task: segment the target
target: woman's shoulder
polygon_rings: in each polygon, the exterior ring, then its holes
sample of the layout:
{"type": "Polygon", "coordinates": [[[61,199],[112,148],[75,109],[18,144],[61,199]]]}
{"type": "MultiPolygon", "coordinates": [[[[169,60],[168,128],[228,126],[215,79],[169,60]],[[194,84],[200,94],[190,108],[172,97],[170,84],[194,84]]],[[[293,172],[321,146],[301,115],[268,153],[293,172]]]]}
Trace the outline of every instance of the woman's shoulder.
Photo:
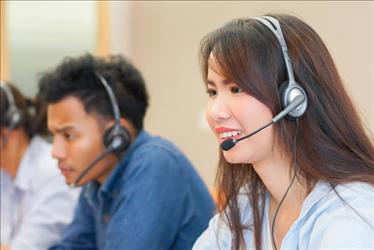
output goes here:
{"type": "Polygon", "coordinates": [[[368,226],[374,228],[374,186],[370,184],[359,182],[355,182],[337,185],[334,187],[327,183],[319,182],[311,193],[307,198],[303,207],[302,216],[305,217],[305,223],[312,225],[316,229],[322,229],[327,230],[338,223],[339,225],[344,224],[350,228],[354,226],[362,227],[366,228],[368,226]]]}
{"type": "Polygon", "coordinates": [[[339,249],[343,247],[346,249],[354,249],[371,246],[374,246],[374,240],[371,238],[374,233],[374,187],[370,184],[358,182],[337,185],[333,188],[330,184],[322,183],[318,184],[315,189],[325,190],[327,192],[321,192],[321,197],[307,212],[306,220],[303,221],[304,231],[310,231],[309,235],[310,239],[309,243],[311,248],[319,249],[323,248],[334,249],[339,249]],[[323,186],[327,187],[330,186],[330,189],[324,189],[323,186]]]}
{"type": "MultiPolygon", "coordinates": [[[[210,220],[208,228],[203,233],[194,244],[193,250],[212,249],[231,249],[232,239],[232,234],[227,217],[230,212],[230,208],[228,207],[218,213],[210,220]]],[[[243,225],[250,225],[252,221],[252,207],[249,201],[249,193],[248,187],[242,187],[236,197],[240,214],[240,220],[243,225]]],[[[249,229],[244,231],[245,238],[246,244],[251,244],[251,230],[249,229]]]]}
{"type": "Polygon", "coordinates": [[[363,182],[350,182],[352,183],[341,184],[337,186],[336,185],[336,190],[344,196],[350,197],[352,196],[358,198],[366,198],[364,197],[373,198],[374,196],[374,184],[371,184],[363,182]]]}
{"type": "Polygon", "coordinates": [[[322,205],[325,204],[326,208],[330,207],[335,209],[340,208],[345,208],[348,204],[352,206],[358,206],[359,210],[363,205],[366,209],[370,204],[371,201],[374,208],[374,185],[368,183],[360,182],[351,182],[337,185],[333,187],[332,185],[324,183],[323,185],[326,187],[328,186],[327,191],[321,198],[320,204],[322,205]]]}

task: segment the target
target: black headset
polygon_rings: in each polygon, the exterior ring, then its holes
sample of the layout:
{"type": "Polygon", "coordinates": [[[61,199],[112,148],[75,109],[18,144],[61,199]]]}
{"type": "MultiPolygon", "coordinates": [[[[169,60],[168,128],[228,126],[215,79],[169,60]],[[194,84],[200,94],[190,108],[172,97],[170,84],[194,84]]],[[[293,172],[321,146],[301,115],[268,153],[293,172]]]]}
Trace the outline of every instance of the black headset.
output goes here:
{"type": "Polygon", "coordinates": [[[19,126],[23,120],[23,116],[21,110],[17,107],[11,90],[4,81],[0,81],[0,87],[3,91],[8,102],[9,107],[8,108],[5,115],[6,116],[1,119],[4,119],[5,125],[8,129],[13,129],[19,126]]]}
{"type": "Polygon", "coordinates": [[[111,105],[115,121],[114,125],[104,131],[103,138],[103,142],[106,148],[112,152],[119,153],[123,152],[123,151],[127,150],[130,145],[131,141],[131,137],[129,131],[125,127],[121,125],[120,120],[120,115],[118,103],[112,89],[103,76],[97,72],[95,72],[96,76],[97,76],[104,87],[109,98],[111,105]]]}
{"type": "Polygon", "coordinates": [[[280,25],[279,21],[275,18],[270,16],[262,16],[260,17],[255,17],[255,19],[265,25],[275,36],[279,42],[281,47],[284,60],[287,72],[288,80],[282,83],[279,88],[279,94],[282,106],[282,109],[284,109],[298,96],[303,96],[304,100],[301,104],[287,114],[287,118],[292,120],[296,119],[300,117],[305,113],[307,106],[307,97],[306,93],[301,85],[296,82],[290,58],[288,52],[288,48],[282,31],[280,25]]]}

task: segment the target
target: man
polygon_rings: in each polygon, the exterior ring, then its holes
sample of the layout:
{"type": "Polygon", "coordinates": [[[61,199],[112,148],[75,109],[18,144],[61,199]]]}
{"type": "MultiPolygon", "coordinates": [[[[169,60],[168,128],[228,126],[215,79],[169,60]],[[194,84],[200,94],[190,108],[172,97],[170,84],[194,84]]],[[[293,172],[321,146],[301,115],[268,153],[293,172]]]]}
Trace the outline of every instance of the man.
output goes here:
{"type": "Polygon", "coordinates": [[[67,229],[61,242],[50,249],[140,249],[144,250],[179,249],[191,249],[195,240],[206,227],[213,212],[214,206],[208,191],[188,160],[173,144],[161,138],[152,136],[143,130],[143,120],[148,104],[148,97],[143,79],[139,71],[122,57],[114,56],[104,59],[94,58],[90,54],[77,58],[66,59],[54,70],[44,75],[40,82],[40,92],[48,103],[48,127],[54,136],[52,154],[58,161],[59,166],[68,184],[83,187],[73,222],[67,229]]]}

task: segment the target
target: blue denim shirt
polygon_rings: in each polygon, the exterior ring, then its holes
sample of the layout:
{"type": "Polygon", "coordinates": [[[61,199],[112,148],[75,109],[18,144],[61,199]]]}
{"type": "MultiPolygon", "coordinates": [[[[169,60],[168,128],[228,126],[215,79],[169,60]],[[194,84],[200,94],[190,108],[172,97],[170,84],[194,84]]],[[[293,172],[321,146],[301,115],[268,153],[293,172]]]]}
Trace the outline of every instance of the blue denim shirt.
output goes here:
{"type": "Polygon", "coordinates": [[[83,189],[73,222],[67,229],[61,242],[50,249],[56,250],[65,249],[136,250],[191,249],[196,238],[205,230],[214,211],[214,204],[207,189],[189,161],[174,145],[167,141],[158,137],[153,137],[143,130],[138,136],[122,160],[114,169],[102,186],[95,182],[88,183],[83,189]]]}

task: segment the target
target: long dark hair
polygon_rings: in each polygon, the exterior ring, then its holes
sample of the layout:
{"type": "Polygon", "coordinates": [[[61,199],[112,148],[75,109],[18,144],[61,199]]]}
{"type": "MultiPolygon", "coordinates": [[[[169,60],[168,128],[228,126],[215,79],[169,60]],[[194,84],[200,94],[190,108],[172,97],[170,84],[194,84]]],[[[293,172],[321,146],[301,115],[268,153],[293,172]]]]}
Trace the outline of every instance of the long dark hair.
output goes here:
{"type": "MultiPolygon", "coordinates": [[[[21,92],[14,84],[10,82],[6,82],[7,86],[11,93],[13,97],[16,108],[20,111],[21,115],[21,120],[18,124],[16,128],[20,128],[24,129],[29,139],[35,135],[48,136],[48,133],[46,117],[46,103],[38,95],[32,98],[27,97],[21,93],[21,92]]],[[[8,99],[3,88],[0,91],[1,100],[0,98],[0,114],[2,118],[0,123],[1,127],[8,127],[6,116],[9,109],[10,104],[8,99]]]]}
{"type": "MultiPolygon", "coordinates": [[[[372,139],[367,135],[353,104],[344,87],[330,53],[317,33],[308,25],[301,20],[293,16],[281,14],[272,15],[279,20],[287,43],[296,80],[306,91],[308,98],[308,107],[306,113],[299,121],[299,134],[297,138],[297,157],[295,167],[296,176],[305,183],[309,191],[319,179],[330,183],[333,187],[339,184],[356,181],[374,184],[374,149],[372,139]]],[[[219,66],[222,74],[227,78],[236,83],[245,91],[266,105],[275,114],[281,110],[281,103],[278,92],[278,86],[287,79],[286,69],[279,44],[275,37],[268,28],[254,19],[235,19],[204,37],[201,43],[200,56],[203,79],[207,79],[210,56],[212,53],[219,66]]],[[[216,181],[218,192],[218,200],[221,205],[220,210],[227,220],[233,236],[233,249],[241,249],[245,247],[243,229],[249,227],[253,229],[256,249],[261,249],[261,242],[262,220],[264,212],[263,204],[266,188],[250,164],[231,164],[226,161],[220,151],[220,158],[216,181]],[[242,226],[237,196],[241,188],[245,188],[252,210],[253,224],[242,226]]],[[[275,139],[287,154],[291,155],[294,131],[296,123],[285,119],[274,125],[275,139]]]]}

